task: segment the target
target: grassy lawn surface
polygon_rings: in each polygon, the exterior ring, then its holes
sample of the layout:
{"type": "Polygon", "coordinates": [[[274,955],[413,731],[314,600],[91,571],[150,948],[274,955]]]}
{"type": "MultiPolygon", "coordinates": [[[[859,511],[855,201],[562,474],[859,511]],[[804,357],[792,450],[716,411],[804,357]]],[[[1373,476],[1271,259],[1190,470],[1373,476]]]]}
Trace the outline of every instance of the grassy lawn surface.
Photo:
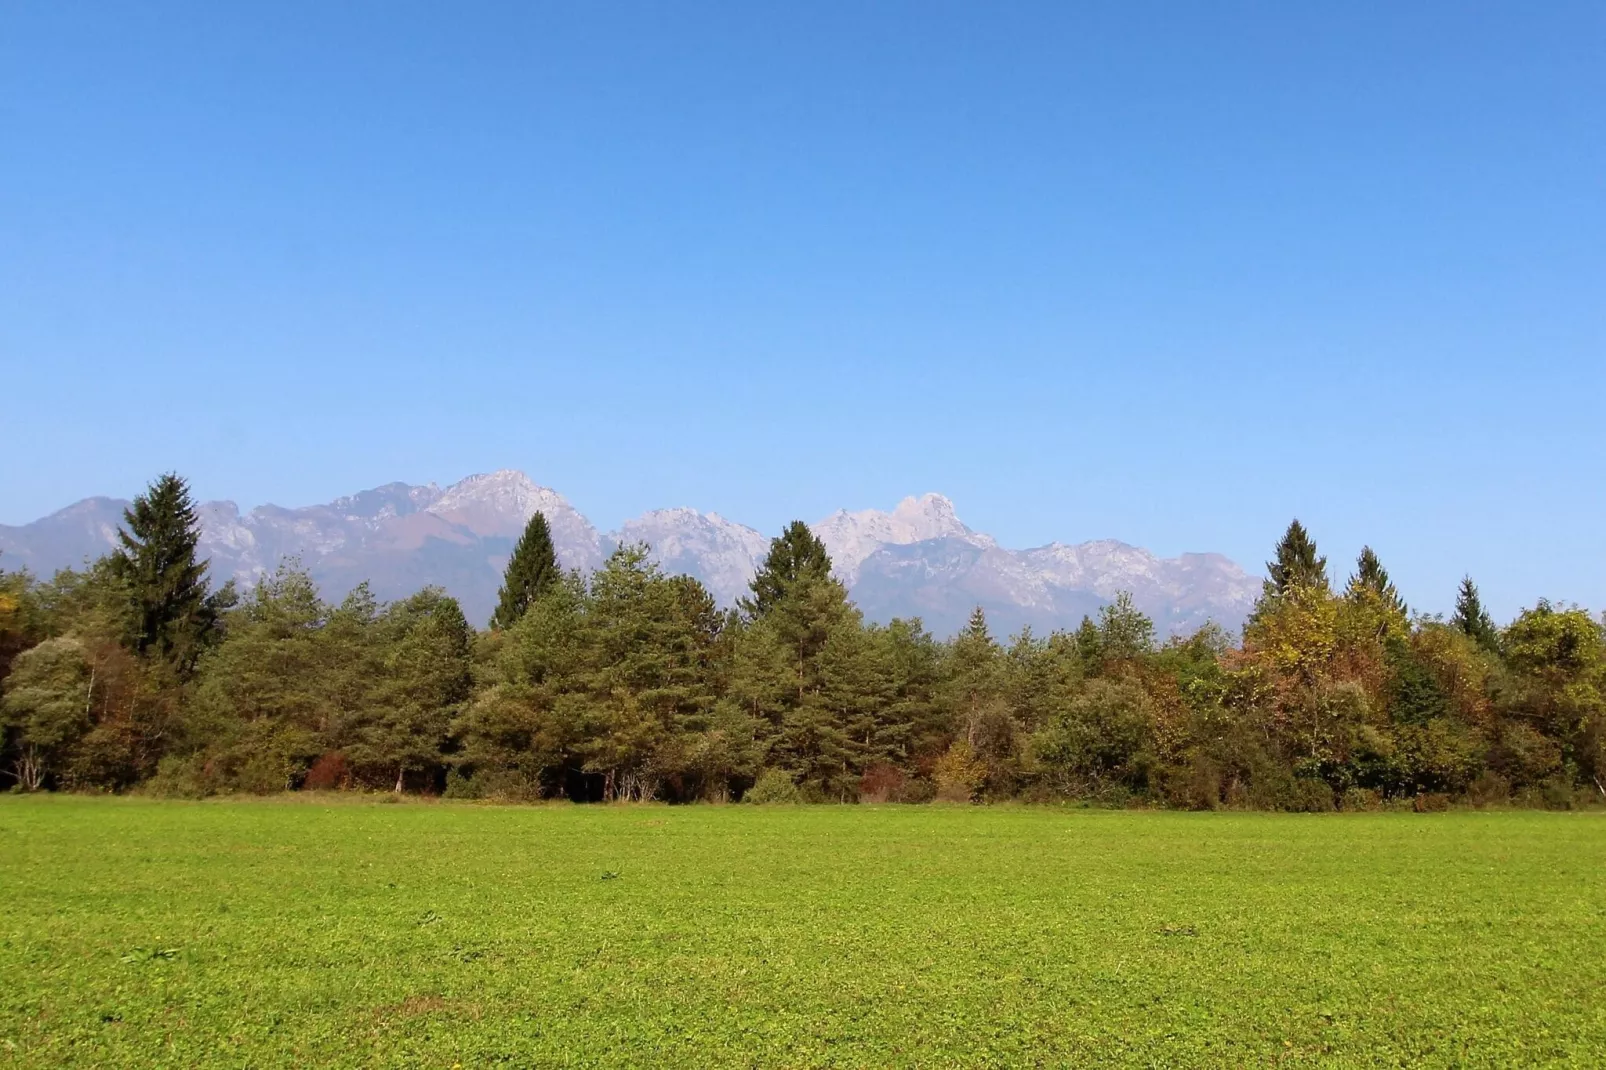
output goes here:
{"type": "Polygon", "coordinates": [[[1015,808],[486,807],[317,800],[189,803],[59,797],[0,798],[0,1063],[25,1066],[651,1066],[1112,1065],[1601,1065],[1606,1062],[1606,815],[1532,813],[1321,815],[1135,813],[1015,808]]]}

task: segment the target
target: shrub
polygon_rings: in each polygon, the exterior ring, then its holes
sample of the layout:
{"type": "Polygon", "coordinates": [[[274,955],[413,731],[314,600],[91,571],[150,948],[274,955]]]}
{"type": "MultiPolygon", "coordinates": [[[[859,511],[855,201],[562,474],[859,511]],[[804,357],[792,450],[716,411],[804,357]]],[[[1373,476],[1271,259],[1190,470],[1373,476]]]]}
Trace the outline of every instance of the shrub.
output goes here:
{"type": "Polygon", "coordinates": [[[767,769],[759,777],[755,784],[744,794],[743,801],[756,804],[769,804],[796,803],[801,801],[801,794],[792,776],[783,770],[777,769],[767,769]]]}
{"type": "Polygon", "coordinates": [[[321,755],[308,770],[303,780],[303,788],[307,790],[342,790],[350,787],[352,774],[343,754],[337,750],[321,755]]]}
{"type": "Polygon", "coordinates": [[[1498,744],[1491,751],[1488,764],[1515,785],[1526,786],[1542,786],[1560,768],[1562,755],[1559,745],[1546,737],[1529,725],[1519,722],[1504,725],[1498,744]]]}
{"type": "Polygon", "coordinates": [[[973,801],[986,781],[987,771],[986,765],[965,741],[956,741],[937,762],[933,771],[937,789],[936,797],[942,801],[965,802],[973,801]]]}
{"type": "Polygon", "coordinates": [[[1092,806],[1108,809],[1126,809],[1138,807],[1142,800],[1123,784],[1105,784],[1085,797],[1092,806]]]}
{"type": "Polygon", "coordinates": [[[161,798],[178,798],[197,799],[216,794],[222,789],[215,771],[215,766],[200,754],[186,757],[170,756],[160,761],[156,774],[139,789],[144,793],[161,798]]]}
{"type": "Polygon", "coordinates": [[[901,790],[898,801],[910,804],[928,803],[935,799],[937,794],[937,785],[933,780],[922,777],[916,777],[907,779],[901,790]]]}
{"type": "Polygon", "coordinates": [[[1413,802],[1413,810],[1418,813],[1433,813],[1444,812],[1448,810],[1450,800],[1448,794],[1432,792],[1422,792],[1415,796],[1413,802]]]}
{"type": "Polygon", "coordinates": [[[234,772],[233,780],[236,788],[243,792],[262,795],[274,794],[290,790],[300,770],[280,755],[270,752],[247,755],[234,772]]]}
{"type": "Polygon", "coordinates": [[[908,779],[902,772],[890,764],[878,763],[867,768],[860,780],[859,795],[861,801],[869,803],[903,802],[902,795],[908,779]]]}
{"type": "Polygon", "coordinates": [[[1341,801],[1341,809],[1347,812],[1363,812],[1378,811],[1383,809],[1383,800],[1381,794],[1375,790],[1356,787],[1350,787],[1344,791],[1341,801]]]}
{"type": "Polygon", "coordinates": [[[1294,787],[1285,808],[1299,812],[1331,812],[1336,807],[1332,787],[1324,781],[1312,778],[1295,778],[1293,782],[1294,787]]]}
{"type": "Polygon", "coordinates": [[[448,771],[443,797],[448,799],[469,800],[481,799],[505,802],[532,802],[541,798],[540,783],[524,771],[513,768],[493,767],[479,770],[467,775],[455,768],[448,771]]]}
{"type": "Polygon", "coordinates": [[[1468,785],[1466,791],[1467,801],[1472,805],[1478,807],[1501,804],[1510,800],[1510,784],[1506,779],[1491,771],[1485,771],[1468,785]]]}
{"type": "Polygon", "coordinates": [[[1255,810],[1296,810],[1300,808],[1294,803],[1298,790],[1293,774],[1269,764],[1253,769],[1242,797],[1247,808],[1255,810]]]}
{"type": "Polygon", "coordinates": [[[1176,770],[1166,780],[1166,799],[1171,806],[1192,810],[1212,810],[1221,808],[1223,771],[1218,763],[1208,757],[1198,756],[1186,765],[1176,770]]]}
{"type": "Polygon", "coordinates": [[[1547,780],[1540,789],[1540,797],[1544,808],[1552,810],[1569,810],[1573,808],[1575,800],[1575,791],[1570,779],[1562,775],[1558,775],[1547,780]]]}

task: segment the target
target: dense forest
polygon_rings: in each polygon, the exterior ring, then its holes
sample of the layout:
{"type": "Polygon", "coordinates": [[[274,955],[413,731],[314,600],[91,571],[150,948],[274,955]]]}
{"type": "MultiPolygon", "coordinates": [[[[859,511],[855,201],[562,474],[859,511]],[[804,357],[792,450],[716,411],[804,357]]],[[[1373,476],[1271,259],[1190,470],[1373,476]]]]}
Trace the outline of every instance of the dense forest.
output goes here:
{"type": "Polygon", "coordinates": [[[185,481],[168,474],[132,503],[113,554],[48,579],[0,570],[0,764],[16,790],[135,791],[184,796],[311,789],[365,789],[490,799],[890,802],[1078,799],[1101,805],[1319,810],[1515,803],[1565,809],[1606,800],[1606,634],[1585,610],[1542,602],[1497,628],[1467,578],[1450,620],[1412,614],[1369,548],[1340,588],[1298,520],[1277,543],[1260,601],[1238,638],[1213,626],[1159,643],[1152,623],[1123,596],[1073,632],[995,637],[980,609],[957,637],[938,641],[916,620],[867,625],[835,578],[823,544],[799,521],[776,537],[742,604],[723,611],[695,578],[661,573],[644,546],[622,546],[591,576],[560,571],[544,517],[535,515],[509,562],[499,605],[487,630],[476,631],[453,599],[436,588],[381,606],[363,586],[331,605],[293,560],[241,596],[230,583],[214,587],[197,555],[198,521],[185,481]]]}

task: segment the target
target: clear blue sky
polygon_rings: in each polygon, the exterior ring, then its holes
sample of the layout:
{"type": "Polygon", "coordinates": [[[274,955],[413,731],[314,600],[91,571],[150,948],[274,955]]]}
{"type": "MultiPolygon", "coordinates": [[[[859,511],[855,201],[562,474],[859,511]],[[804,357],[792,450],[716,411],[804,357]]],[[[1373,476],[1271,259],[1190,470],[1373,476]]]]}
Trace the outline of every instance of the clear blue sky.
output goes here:
{"type": "Polygon", "coordinates": [[[938,489],[1008,546],[1112,536],[1166,553],[1218,549],[1257,571],[1290,516],[1304,518],[1341,573],[1370,541],[1415,606],[1443,611],[1469,569],[1502,616],[1542,595],[1606,607],[1606,5],[1591,3],[639,3],[10,3],[0,12],[0,362],[5,433],[0,522],[22,523],[91,493],[130,495],[164,468],[188,474],[200,496],[302,505],[391,480],[448,482],[471,472],[516,466],[565,494],[602,526],[663,504],[713,509],[762,528],[938,489]]]}

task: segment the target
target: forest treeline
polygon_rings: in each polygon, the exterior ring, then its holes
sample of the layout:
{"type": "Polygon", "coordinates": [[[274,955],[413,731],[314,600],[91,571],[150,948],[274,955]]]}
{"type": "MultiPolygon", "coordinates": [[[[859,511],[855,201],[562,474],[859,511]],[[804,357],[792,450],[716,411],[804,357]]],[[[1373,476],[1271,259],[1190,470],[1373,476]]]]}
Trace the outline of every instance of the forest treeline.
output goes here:
{"type": "Polygon", "coordinates": [[[197,555],[199,524],[185,481],[169,474],[131,504],[114,553],[48,579],[0,571],[0,766],[16,790],[141,791],[184,796],[344,787],[494,799],[781,801],[1086,800],[1105,805],[1316,810],[1511,802],[1565,809],[1606,799],[1606,637],[1588,612],[1543,601],[1497,628],[1467,578],[1450,620],[1411,615],[1374,553],[1365,549],[1348,581],[1335,584],[1309,533],[1295,520],[1276,546],[1262,595],[1240,637],[1213,626],[1165,642],[1125,595],[1073,631],[996,637],[979,608],[958,636],[939,641],[914,620],[867,624],[835,578],[823,544],[799,521],[775,538],[745,600],[723,611],[695,578],[661,573],[642,546],[623,546],[589,577],[559,570],[545,518],[535,516],[514,551],[491,626],[476,631],[453,598],[434,588],[382,606],[364,586],[330,604],[293,560],[241,596],[230,583],[214,587],[197,555]]]}

